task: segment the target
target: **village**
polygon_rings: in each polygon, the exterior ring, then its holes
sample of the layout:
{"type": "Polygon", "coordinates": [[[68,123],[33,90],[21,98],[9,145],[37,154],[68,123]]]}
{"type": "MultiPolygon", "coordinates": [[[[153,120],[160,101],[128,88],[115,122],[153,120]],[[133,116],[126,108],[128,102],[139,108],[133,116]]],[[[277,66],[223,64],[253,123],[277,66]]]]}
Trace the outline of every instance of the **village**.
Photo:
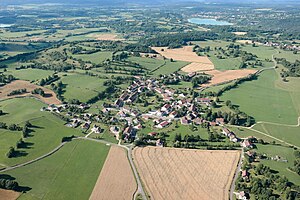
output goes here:
{"type": "MultiPolygon", "coordinates": [[[[96,123],[101,122],[105,119],[105,123],[110,124],[109,131],[113,134],[115,138],[121,142],[131,143],[139,138],[138,131],[143,129],[145,122],[153,121],[152,129],[154,130],[148,133],[149,136],[157,136],[156,130],[162,130],[168,127],[175,122],[187,127],[191,125],[196,126],[201,125],[207,127],[219,127],[220,133],[234,143],[240,143],[241,147],[249,148],[253,147],[251,140],[238,138],[230,129],[226,127],[225,119],[221,117],[217,117],[211,121],[204,119],[205,110],[212,110],[211,105],[213,99],[205,97],[198,97],[194,98],[169,88],[162,83],[163,77],[159,79],[135,77],[134,81],[127,89],[122,91],[119,97],[115,100],[114,104],[108,104],[101,110],[100,114],[88,113],[89,105],[85,103],[78,104],[68,104],[56,105],[52,104],[47,107],[41,109],[41,111],[49,111],[57,114],[67,121],[65,126],[72,128],[76,128],[80,127],[85,133],[89,130],[89,134],[94,133],[101,135],[103,129],[96,123]],[[141,95],[147,91],[161,98],[162,102],[159,109],[142,112],[133,105],[141,95]]],[[[164,144],[157,139],[156,146],[164,146],[164,144]]],[[[180,76],[173,74],[173,79],[180,79],[180,76]]],[[[192,78],[196,73],[187,75],[192,78]]]]}

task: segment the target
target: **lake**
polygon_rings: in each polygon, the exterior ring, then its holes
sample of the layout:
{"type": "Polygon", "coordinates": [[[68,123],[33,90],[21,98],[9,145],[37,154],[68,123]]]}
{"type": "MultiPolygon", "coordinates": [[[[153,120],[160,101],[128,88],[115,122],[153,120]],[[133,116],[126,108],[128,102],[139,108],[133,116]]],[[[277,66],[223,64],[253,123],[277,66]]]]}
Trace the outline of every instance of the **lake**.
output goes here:
{"type": "Polygon", "coordinates": [[[0,22],[0,28],[5,28],[10,27],[14,24],[1,24],[0,22]]]}
{"type": "Polygon", "coordinates": [[[198,18],[197,18],[191,18],[187,20],[191,23],[192,23],[200,25],[232,25],[234,24],[224,21],[219,21],[215,19],[198,18]]]}

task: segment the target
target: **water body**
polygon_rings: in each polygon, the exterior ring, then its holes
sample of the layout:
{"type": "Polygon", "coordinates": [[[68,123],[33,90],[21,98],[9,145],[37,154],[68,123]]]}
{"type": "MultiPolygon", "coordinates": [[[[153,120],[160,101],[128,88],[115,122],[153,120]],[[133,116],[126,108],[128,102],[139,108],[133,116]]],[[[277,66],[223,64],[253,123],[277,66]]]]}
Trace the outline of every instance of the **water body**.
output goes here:
{"type": "Polygon", "coordinates": [[[200,25],[233,25],[233,24],[226,21],[219,21],[215,19],[198,18],[197,18],[191,18],[187,20],[191,23],[192,23],[200,25]]]}
{"type": "Polygon", "coordinates": [[[10,27],[14,24],[1,24],[0,22],[0,28],[5,28],[10,27]]]}

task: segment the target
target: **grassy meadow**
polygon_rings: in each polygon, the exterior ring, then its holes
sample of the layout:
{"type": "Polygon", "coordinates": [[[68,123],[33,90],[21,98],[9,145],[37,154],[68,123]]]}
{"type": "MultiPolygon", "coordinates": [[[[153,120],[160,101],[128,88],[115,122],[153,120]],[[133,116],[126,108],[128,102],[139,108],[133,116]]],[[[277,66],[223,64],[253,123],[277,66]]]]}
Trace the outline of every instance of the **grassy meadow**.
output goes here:
{"type": "Polygon", "coordinates": [[[0,102],[0,108],[7,114],[0,116],[0,121],[9,124],[7,125],[14,123],[23,126],[26,120],[35,126],[31,127],[29,136],[25,140],[24,138],[25,144],[24,148],[16,149],[19,154],[15,157],[11,158],[7,158],[6,154],[10,146],[16,147],[16,142],[22,137],[22,133],[17,131],[9,131],[2,129],[0,131],[0,162],[1,164],[9,166],[25,162],[40,156],[51,151],[61,143],[61,139],[65,136],[77,135],[81,135],[81,132],[78,130],[69,128],[64,126],[64,122],[52,114],[47,112],[43,112],[39,109],[46,105],[32,98],[15,99],[7,100],[0,102]]]}
{"type": "Polygon", "coordinates": [[[298,116],[298,107],[296,107],[288,91],[280,89],[275,86],[275,82],[278,78],[277,72],[273,71],[265,71],[259,75],[257,80],[246,82],[240,85],[236,88],[226,92],[222,95],[220,99],[224,101],[231,100],[233,104],[238,105],[240,110],[245,112],[256,119],[256,121],[263,121],[286,124],[296,124],[298,116]]]}
{"type": "Polygon", "coordinates": [[[19,79],[23,80],[34,81],[41,80],[43,78],[49,77],[48,76],[53,74],[53,71],[48,70],[34,69],[30,69],[30,68],[28,69],[14,70],[10,69],[6,72],[4,73],[6,74],[10,74],[19,79]]]}
{"type": "Polygon", "coordinates": [[[22,200],[53,199],[71,199],[75,200],[88,199],[92,191],[107,156],[110,147],[100,143],[90,141],[74,140],[64,146],[57,152],[51,156],[39,161],[23,167],[8,172],[9,175],[17,179],[17,180],[21,186],[25,186],[31,188],[28,192],[21,195],[18,199],[22,200]]]}

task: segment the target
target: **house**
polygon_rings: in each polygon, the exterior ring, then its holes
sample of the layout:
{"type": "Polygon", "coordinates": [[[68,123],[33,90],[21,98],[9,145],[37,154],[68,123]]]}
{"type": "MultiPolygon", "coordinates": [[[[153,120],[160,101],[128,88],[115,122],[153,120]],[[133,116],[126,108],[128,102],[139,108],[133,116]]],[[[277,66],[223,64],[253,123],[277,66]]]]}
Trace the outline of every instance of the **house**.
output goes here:
{"type": "Polygon", "coordinates": [[[133,127],[138,130],[142,129],[142,125],[140,124],[137,125],[133,127]]]}
{"type": "Polygon", "coordinates": [[[247,139],[245,139],[241,144],[242,147],[247,148],[253,148],[253,146],[251,142],[247,139]]]}
{"type": "Polygon", "coordinates": [[[121,99],[117,99],[115,103],[115,106],[118,108],[120,108],[124,106],[124,101],[121,99]]]}
{"type": "Polygon", "coordinates": [[[165,104],[161,109],[162,112],[168,111],[171,107],[171,105],[169,104],[165,104]]]}
{"type": "Polygon", "coordinates": [[[218,124],[215,122],[209,122],[210,126],[216,126],[218,124]]]}
{"type": "Polygon", "coordinates": [[[228,137],[229,137],[230,141],[234,142],[238,142],[239,140],[234,133],[231,132],[228,137]]]}
{"type": "Polygon", "coordinates": [[[159,134],[156,132],[151,132],[147,134],[150,136],[156,137],[155,136],[159,134]]]}
{"type": "Polygon", "coordinates": [[[169,115],[169,117],[174,119],[177,115],[177,112],[176,111],[172,111],[169,115]]]}
{"type": "Polygon", "coordinates": [[[160,123],[155,127],[160,128],[164,128],[168,126],[169,124],[169,122],[168,121],[164,121],[160,123]]]}
{"type": "Polygon", "coordinates": [[[96,133],[100,133],[101,131],[101,127],[96,125],[95,124],[91,130],[92,132],[96,133]]]}
{"type": "Polygon", "coordinates": [[[203,121],[201,118],[196,118],[192,121],[196,124],[194,125],[201,125],[203,121]]]}
{"type": "Polygon", "coordinates": [[[156,146],[161,147],[163,147],[163,141],[162,143],[161,139],[158,139],[156,142],[156,146]]]}
{"type": "Polygon", "coordinates": [[[238,199],[242,200],[246,200],[250,199],[250,198],[249,194],[243,191],[241,191],[238,195],[238,199]]]}
{"type": "Polygon", "coordinates": [[[249,178],[249,174],[247,170],[243,170],[242,173],[242,178],[245,179],[249,178]]]}
{"type": "Polygon", "coordinates": [[[181,124],[184,125],[189,125],[190,122],[189,121],[186,117],[182,117],[180,120],[181,124]]]}
{"type": "Polygon", "coordinates": [[[196,102],[200,103],[201,104],[209,105],[211,102],[212,101],[208,98],[196,98],[196,102]]]}
{"type": "Polygon", "coordinates": [[[136,133],[136,129],[131,125],[127,127],[126,127],[123,133],[124,134],[131,137],[135,137],[136,133]]]}
{"type": "Polygon", "coordinates": [[[224,125],[224,118],[216,118],[216,120],[215,120],[217,124],[221,126],[224,125]]]}
{"type": "Polygon", "coordinates": [[[223,128],[222,132],[225,136],[229,137],[229,136],[232,132],[228,129],[227,128],[223,128]]]}

